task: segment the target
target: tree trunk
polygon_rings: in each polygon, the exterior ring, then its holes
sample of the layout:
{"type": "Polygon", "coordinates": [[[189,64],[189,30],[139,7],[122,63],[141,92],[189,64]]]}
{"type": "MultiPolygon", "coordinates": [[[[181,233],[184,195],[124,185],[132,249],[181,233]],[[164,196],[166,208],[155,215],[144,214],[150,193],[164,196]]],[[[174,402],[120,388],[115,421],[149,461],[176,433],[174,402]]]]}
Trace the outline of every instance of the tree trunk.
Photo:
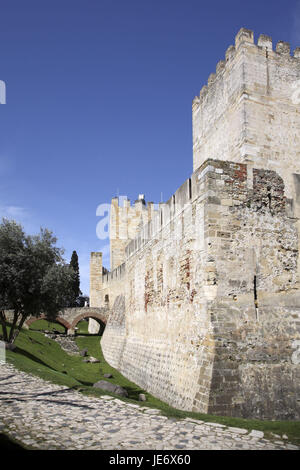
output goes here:
{"type": "Polygon", "coordinates": [[[18,325],[16,330],[13,336],[12,337],[12,341],[10,342],[14,343],[16,339],[19,334],[22,327],[28,315],[24,315],[23,313],[21,320],[18,325]]]}
{"type": "Polygon", "coordinates": [[[18,314],[15,310],[14,312],[14,316],[10,331],[10,333],[8,339],[8,343],[12,343],[13,341],[12,342],[13,335],[16,325],[18,318],[18,314]]]}
{"type": "Polygon", "coordinates": [[[0,310],[0,322],[2,326],[3,336],[3,340],[6,342],[8,342],[8,336],[6,324],[6,319],[5,314],[3,310],[0,310]]]}

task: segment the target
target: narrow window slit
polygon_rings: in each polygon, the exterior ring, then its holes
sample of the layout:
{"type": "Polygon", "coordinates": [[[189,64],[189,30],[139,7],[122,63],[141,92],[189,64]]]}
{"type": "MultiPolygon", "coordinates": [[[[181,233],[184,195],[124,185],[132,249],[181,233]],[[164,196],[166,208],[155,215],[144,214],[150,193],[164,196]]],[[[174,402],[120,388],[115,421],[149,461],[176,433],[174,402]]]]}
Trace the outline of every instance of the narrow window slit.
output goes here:
{"type": "Polygon", "coordinates": [[[256,319],[259,320],[259,311],[258,307],[257,290],[257,277],[258,276],[254,275],[254,282],[253,280],[254,288],[254,300],[256,315],[256,319]]]}

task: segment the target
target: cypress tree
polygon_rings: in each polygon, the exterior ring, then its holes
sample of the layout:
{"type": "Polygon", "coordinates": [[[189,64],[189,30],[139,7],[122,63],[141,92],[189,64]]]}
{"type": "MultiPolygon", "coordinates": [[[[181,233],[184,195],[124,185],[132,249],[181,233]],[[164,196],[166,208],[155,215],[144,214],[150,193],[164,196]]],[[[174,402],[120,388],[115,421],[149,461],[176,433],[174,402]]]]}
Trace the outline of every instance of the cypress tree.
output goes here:
{"type": "Polygon", "coordinates": [[[77,252],[74,250],[71,258],[70,265],[73,269],[75,273],[75,277],[73,285],[74,299],[73,306],[76,306],[76,299],[81,295],[80,286],[80,282],[79,265],[77,252]]]}

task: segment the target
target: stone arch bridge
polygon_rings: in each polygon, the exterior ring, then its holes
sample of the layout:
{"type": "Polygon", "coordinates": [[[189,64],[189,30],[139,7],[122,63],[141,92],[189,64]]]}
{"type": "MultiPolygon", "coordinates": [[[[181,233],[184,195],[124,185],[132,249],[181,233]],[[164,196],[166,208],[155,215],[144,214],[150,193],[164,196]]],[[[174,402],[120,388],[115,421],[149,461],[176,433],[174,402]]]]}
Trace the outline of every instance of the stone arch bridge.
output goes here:
{"type": "MultiPolygon", "coordinates": [[[[108,308],[102,307],[103,308],[91,307],[81,307],[79,308],[67,308],[59,312],[59,313],[55,321],[65,327],[68,335],[74,334],[76,326],[80,321],[86,318],[91,318],[98,321],[104,326],[106,325],[108,318],[109,312],[108,308]]],[[[39,319],[46,319],[46,317],[43,313],[41,316],[37,317],[32,316],[28,317],[24,324],[24,328],[29,328],[32,323],[39,319]]],[[[13,319],[13,311],[6,311],[6,317],[8,321],[13,319]]]]}

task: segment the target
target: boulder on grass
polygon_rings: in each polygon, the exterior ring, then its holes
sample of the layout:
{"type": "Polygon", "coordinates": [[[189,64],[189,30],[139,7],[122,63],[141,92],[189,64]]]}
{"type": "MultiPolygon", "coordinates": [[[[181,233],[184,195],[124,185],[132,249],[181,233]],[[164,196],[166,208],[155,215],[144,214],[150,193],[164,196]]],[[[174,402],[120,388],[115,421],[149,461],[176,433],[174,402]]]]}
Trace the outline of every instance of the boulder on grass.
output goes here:
{"type": "Polygon", "coordinates": [[[139,394],[139,398],[138,396],[139,401],[146,401],[147,400],[145,394],[141,394],[143,393],[139,394]]]}
{"type": "Polygon", "coordinates": [[[89,360],[90,363],[100,363],[100,360],[94,357],[90,357],[89,360]]]}
{"type": "Polygon", "coordinates": [[[128,397],[128,393],[127,390],[120,386],[117,386],[117,387],[114,392],[116,394],[123,397],[128,397]]]}
{"type": "Polygon", "coordinates": [[[112,374],[108,373],[107,373],[103,375],[105,378],[112,378],[113,377],[112,374]]]}
{"type": "Polygon", "coordinates": [[[118,385],[114,384],[111,383],[104,380],[101,380],[99,381],[93,385],[93,387],[102,389],[103,390],[120,395],[118,396],[128,397],[128,392],[122,387],[118,385]]]}
{"type": "Polygon", "coordinates": [[[87,356],[88,349],[85,349],[81,350],[79,354],[81,354],[79,355],[83,357],[87,356]]]}

